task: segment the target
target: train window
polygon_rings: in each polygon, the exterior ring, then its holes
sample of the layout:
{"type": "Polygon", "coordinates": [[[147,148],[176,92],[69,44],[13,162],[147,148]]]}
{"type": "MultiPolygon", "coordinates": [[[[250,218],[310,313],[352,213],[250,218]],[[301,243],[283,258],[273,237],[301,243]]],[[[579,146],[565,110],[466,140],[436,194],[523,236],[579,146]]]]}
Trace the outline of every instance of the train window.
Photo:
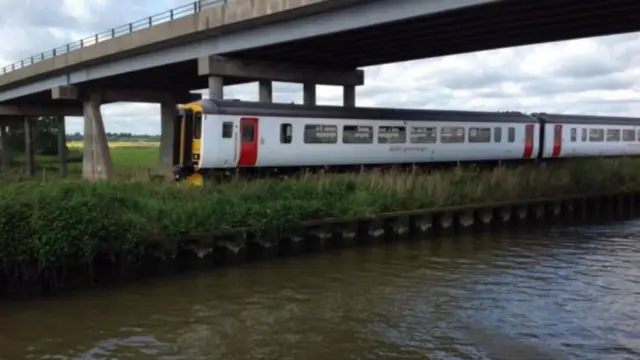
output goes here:
{"type": "Polygon", "coordinates": [[[333,125],[305,125],[304,138],[304,143],[323,144],[330,144],[337,143],[337,136],[338,130],[337,126],[333,125]]]}
{"type": "Polygon", "coordinates": [[[587,130],[586,128],[582,128],[581,131],[581,140],[582,142],[586,142],[587,140],[587,130]]]}
{"type": "Polygon", "coordinates": [[[491,128],[482,128],[470,127],[469,130],[468,138],[470,143],[476,143],[491,142],[491,128]]]}
{"type": "Polygon", "coordinates": [[[255,126],[251,123],[247,123],[242,125],[242,142],[246,143],[250,143],[254,141],[255,126]]]}
{"type": "Polygon", "coordinates": [[[514,143],[515,141],[515,128],[513,127],[509,127],[508,130],[508,142],[510,143],[514,143]]]}
{"type": "Polygon", "coordinates": [[[343,143],[366,144],[373,143],[373,126],[349,126],[347,125],[343,127],[343,143]]]}
{"type": "Polygon", "coordinates": [[[640,130],[638,130],[637,135],[637,139],[640,140],[640,130]]]}
{"type": "Polygon", "coordinates": [[[287,123],[285,124],[281,124],[280,137],[280,142],[284,144],[290,144],[292,141],[292,125],[287,123]]]}
{"type": "Polygon", "coordinates": [[[411,127],[410,142],[413,143],[436,143],[437,139],[437,133],[436,127],[411,127]]]}
{"type": "Polygon", "coordinates": [[[609,142],[616,142],[621,140],[621,131],[618,129],[607,129],[606,134],[606,141],[609,142]]]}
{"type": "Polygon", "coordinates": [[[571,134],[570,132],[571,142],[576,142],[577,140],[577,129],[575,128],[571,128],[571,134]]]}
{"type": "Polygon", "coordinates": [[[499,143],[501,142],[502,138],[502,128],[500,127],[495,127],[494,130],[494,142],[499,143]]]}
{"type": "Polygon", "coordinates": [[[636,134],[634,130],[623,130],[622,135],[623,142],[624,141],[628,142],[632,142],[636,141],[636,134]]]}
{"type": "Polygon", "coordinates": [[[465,131],[464,127],[441,127],[441,143],[463,143],[465,140],[465,131]]]}
{"type": "Polygon", "coordinates": [[[406,131],[405,127],[393,126],[380,126],[378,136],[378,143],[406,143],[406,131]]]}
{"type": "Polygon", "coordinates": [[[222,137],[225,138],[232,138],[233,134],[233,123],[231,122],[223,122],[222,125],[222,137]]]}
{"type": "Polygon", "coordinates": [[[193,118],[193,138],[195,139],[199,139],[201,138],[202,130],[202,113],[200,112],[196,112],[193,118]]]}
{"type": "Polygon", "coordinates": [[[604,129],[589,129],[589,141],[592,142],[600,142],[604,141],[604,129]]]}

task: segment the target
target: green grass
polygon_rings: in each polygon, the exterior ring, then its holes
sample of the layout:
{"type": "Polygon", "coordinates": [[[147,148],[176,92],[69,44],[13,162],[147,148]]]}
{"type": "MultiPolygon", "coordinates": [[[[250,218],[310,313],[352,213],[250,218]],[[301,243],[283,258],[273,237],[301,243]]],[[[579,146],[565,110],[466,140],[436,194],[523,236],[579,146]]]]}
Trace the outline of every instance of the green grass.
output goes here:
{"type": "MultiPolygon", "coordinates": [[[[154,143],[143,146],[115,146],[110,148],[114,168],[117,180],[135,180],[148,181],[156,176],[155,174],[159,163],[159,147],[154,143]]],[[[54,179],[59,177],[59,159],[57,155],[38,155],[35,157],[36,171],[36,178],[40,180],[45,179],[54,179]]],[[[77,179],[81,178],[82,172],[82,148],[77,146],[69,146],[67,170],[69,178],[73,179],[77,179]]],[[[5,179],[24,180],[28,178],[25,165],[25,153],[13,153],[10,172],[1,175],[0,177],[5,179]]]]}
{"type": "Polygon", "coordinates": [[[77,180],[6,182],[0,184],[0,265],[11,271],[36,266],[37,271],[61,265],[89,263],[98,251],[108,250],[134,257],[140,253],[149,238],[179,239],[183,234],[244,227],[259,229],[287,225],[301,221],[334,217],[373,216],[382,212],[500,201],[515,201],[535,198],[576,194],[587,194],[640,189],[640,159],[577,159],[569,163],[496,169],[482,172],[466,168],[426,175],[418,175],[405,173],[321,175],[286,181],[276,180],[240,181],[211,187],[196,188],[185,185],[137,182],[89,182],[77,180]]]}
{"type": "Polygon", "coordinates": [[[159,161],[159,148],[155,147],[122,147],[118,148],[111,148],[111,154],[114,167],[156,167],[159,161]]]}

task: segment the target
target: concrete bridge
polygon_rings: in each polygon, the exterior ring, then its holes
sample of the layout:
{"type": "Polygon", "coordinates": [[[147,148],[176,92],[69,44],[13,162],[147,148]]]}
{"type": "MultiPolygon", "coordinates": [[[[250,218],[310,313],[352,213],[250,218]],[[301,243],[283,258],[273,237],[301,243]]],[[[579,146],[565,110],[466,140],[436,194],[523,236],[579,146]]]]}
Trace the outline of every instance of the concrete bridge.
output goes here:
{"type": "Polygon", "coordinates": [[[272,81],[304,83],[304,104],[315,105],[315,85],[320,84],[344,86],[344,106],[355,106],[355,87],[364,84],[364,74],[358,67],[505,47],[628,32],[640,30],[640,24],[631,16],[640,10],[640,2],[629,0],[549,0],[534,1],[506,0],[201,0],[31,56],[0,69],[0,120],[6,123],[23,121],[27,129],[33,116],[61,116],[60,125],[64,129],[63,115],[85,116],[85,153],[82,176],[89,179],[110,178],[113,172],[100,109],[101,104],[124,101],[161,103],[162,134],[160,162],[166,170],[172,166],[173,122],[176,116],[175,104],[199,98],[189,91],[207,88],[210,98],[222,99],[224,85],[259,81],[260,101],[272,102],[272,81]]]}

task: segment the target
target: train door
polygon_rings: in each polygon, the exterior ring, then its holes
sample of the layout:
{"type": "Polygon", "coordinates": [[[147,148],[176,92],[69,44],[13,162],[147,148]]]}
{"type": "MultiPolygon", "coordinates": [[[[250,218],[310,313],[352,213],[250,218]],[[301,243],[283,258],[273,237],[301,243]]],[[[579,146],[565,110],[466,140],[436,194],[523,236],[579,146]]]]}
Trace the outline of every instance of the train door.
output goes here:
{"type": "Polygon", "coordinates": [[[554,124],[553,142],[552,157],[559,157],[561,153],[562,149],[562,125],[558,124],[556,124],[555,126],[554,124]]]}
{"type": "Polygon", "coordinates": [[[258,154],[258,139],[259,133],[258,131],[259,127],[258,118],[252,118],[244,117],[240,119],[240,156],[238,162],[238,166],[246,166],[248,167],[256,165],[258,154]]]}
{"type": "Polygon", "coordinates": [[[528,159],[532,157],[534,144],[534,125],[532,124],[526,124],[525,127],[525,139],[523,157],[524,159],[528,159]]]}
{"type": "Polygon", "coordinates": [[[202,124],[202,111],[194,111],[189,108],[181,110],[180,131],[179,164],[183,167],[192,167],[197,168],[199,164],[200,159],[202,124]]]}
{"type": "Polygon", "coordinates": [[[221,127],[221,136],[216,139],[214,145],[215,153],[212,157],[216,160],[211,165],[215,167],[230,168],[236,168],[238,161],[238,157],[239,147],[238,140],[237,123],[225,116],[219,116],[214,119],[214,123],[221,127]]]}
{"type": "Polygon", "coordinates": [[[172,164],[173,166],[182,164],[182,159],[181,155],[182,151],[182,125],[184,113],[184,109],[179,109],[176,117],[173,124],[173,139],[172,164]]]}

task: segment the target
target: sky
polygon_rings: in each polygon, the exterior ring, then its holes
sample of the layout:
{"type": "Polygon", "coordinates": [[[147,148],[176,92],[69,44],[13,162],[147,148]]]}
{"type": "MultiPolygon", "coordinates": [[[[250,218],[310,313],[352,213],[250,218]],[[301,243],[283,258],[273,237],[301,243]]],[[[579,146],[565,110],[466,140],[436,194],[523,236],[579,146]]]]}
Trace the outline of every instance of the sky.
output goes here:
{"type": "MultiPolygon", "coordinates": [[[[640,33],[559,42],[480,52],[432,59],[412,61],[365,68],[365,84],[356,89],[356,104],[362,106],[474,110],[498,111],[551,112],[622,116],[640,116],[640,33]]],[[[22,0],[17,7],[15,0],[0,0],[0,67],[5,65],[84,37],[188,3],[183,0],[139,0],[127,2],[112,0],[22,0]]],[[[160,106],[153,104],[119,103],[103,105],[102,110],[106,131],[156,134],[160,132],[160,106]]],[[[274,83],[274,102],[302,102],[302,84],[274,83]]],[[[258,100],[258,83],[240,85],[225,87],[225,97],[246,100],[258,100]]],[[[317,104],[338,105],[342,103],[341,87],[317,86],[317,104]]],[[[82,118],[67,116],[67,133],[82,132],[83,126],[82,118]]]]}

